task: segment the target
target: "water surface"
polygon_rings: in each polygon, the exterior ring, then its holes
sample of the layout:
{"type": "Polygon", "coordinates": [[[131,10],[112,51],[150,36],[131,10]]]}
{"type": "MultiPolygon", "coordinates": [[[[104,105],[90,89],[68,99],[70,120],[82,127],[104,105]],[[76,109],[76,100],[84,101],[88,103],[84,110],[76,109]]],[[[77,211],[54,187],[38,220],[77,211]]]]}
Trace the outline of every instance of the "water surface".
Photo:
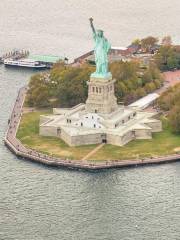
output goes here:
{"type": "MultiPolygon", "coordinates": [[[[171,240],[180,239],[180,163],[119,170],[112,170],[92,173],[48,168],[41,165],[18,159],[8,151],[1,140],[0,150],[0,239],[7,240],[53,240],[57,239],[66,240],[151,240],[171,240]]],[[[29,49],[33,53],[66,55],[72,58],[92,48],[92,42],[90,29],[87,20],[90,16],[94,17],[96,26],[104,29],[107,36],[114,46],[126,46],[134,37],[143,37],[149,35],[162,36],[170,33],[176,42],[179,42],[180,31],[179,27],[180,17],[179,13],[180,2],[176,0],[171,1],[139,0],[134,1],[130,0],[101,0],[97,1],[81,0],[53,0],[49,1],[43,0],[1,0],[0,5],[0,52],[17,48],[29,49]]],[[[0,71],[0,139],[3,138],[18,89],[26,84],[33,71],[7,69],[1,66],[0,71]]]]}

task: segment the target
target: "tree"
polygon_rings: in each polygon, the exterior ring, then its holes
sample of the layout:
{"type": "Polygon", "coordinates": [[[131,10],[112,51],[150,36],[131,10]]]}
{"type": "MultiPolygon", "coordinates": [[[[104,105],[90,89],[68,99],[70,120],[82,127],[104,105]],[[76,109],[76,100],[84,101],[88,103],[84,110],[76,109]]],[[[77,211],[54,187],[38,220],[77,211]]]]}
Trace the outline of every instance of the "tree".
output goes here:
{"type": "Polygon", "coordinates": [[[177,68],[178,64],[178,63],[177,59],[175,55],[172,55],[168,57],[167,62],[167,66],[169,70],[171,70],[177,68]]]}
{"type": "Polygon", "coordinates": [[[156,89],[159,89],[162,85],[162,81],[160,79],[156,79],[155,78],[154,83],[156,87],[156,89]]]}
{"type": "MultiPolygon", "coordinates": [[[[65,107],[71,107],[82,102],[85,102],[87,98],[88,87],[87,86],[87,80],[89,82],[90,74],[95,71],[94,67],[87,64],[82,65],[79,67],[75,67],[61,63],[58,63],[51,69],[50,74],[37,74],[33,76],[29,84],[29,89],[27,98],[27,102],[29,106],[38,106],[65,107]]],[[[157,88],[160,84],[154,80],[161,81],[161,76],[156,66],[152,65],[147,68],[142,70],[139,62],[132,61],[130,62],[117,61],[110,64],[109,68],[113,76],[116,80],[115,85],[115,93],[117,97],[118,102],[122,101],[128,104],[133,101],[143,96],[148,92],[150,92],[157,88]],[[145,86],[148,82],[150,85],[145,86]]]]}
{"type": "Polygon", "coordinates": [[[180,105],[175,105],[177,106],[173,107],[171,111],[170,110],[169,118],[171,127],[173,132],[176,133],[180,134],[180,105]]]}
{"type": "Polygon", "coordinates": [[[151,62],[150,63],[147,69],[150,73],[153,80],[158,79],[161,81],[162,81],[162,74],[161,73],[157,67],[155,63],[151,62]]]}
{"type": "Polygon", "coordinates": [[[159,88],[161,85],[163,81],[163,79],[162,75],[156,65],[157,64],[151,63],[150,63],[146,70],[144,72],[142,76],[142,80],[143,86],[147,84],[148,83],[153,82],[156,84],[156,88],[159,88]],[[155,82],[155,80],[157,80],[156,83],[155,82]]]}
{"type": "Polygon", "coordinates": [[[146,90],[145,92],[144,88],[138,88],[135,93],[137,98],[138,99],[144,97],[146,94],[146,90]]]}
{"type": "Polygon", "coordinates": [[[29,84],[29,88],[27,94],[26,102],[29,106],[34,107],[45,107],[49,106],[49,95],[48,84],[41,74],[37,74],[33,76],[32,76],[29,84]]]}
{"type": "Polygon", "coordinates": [[[123,100],[124,97],[128,91],[128,90],[124,82],[120,81],[118,81],[115,88],[115,93],[119,101],[122,100],[123,100]]]}
{"type": "Polygon", "coordinates": [[[170,126],[173,132],[176,133],[180,134],[180,84],[176,84],[175,86],[170,88],[165,92],[164,92],[158,100],[157,103],[160,108],[164,111],[167,111],[169,120],[170,126]]]}
{"type": "Polygon", "coordinates": [[[145,89],[147,93],[149,93],[153,92],[156,88],[155,84],[153,83],[155,82],[149,82],[151,83],[148,83],[145,85],[145,89]]]}
{"type": "Polygon", "coordinates": [[[155,62],[160,70],[164,71],[167,70],[172,70],[172,66],[174,68],[178,68],[178,60],[177,56],[178,56],[174,47],[170,46],[161,46],[159,50],[156,54],[154,58],[155,60],[155,62]]]}
{"type": "Polygon", "coordinates": [[[133,40],[131,44],[139,47],[141,46],[141,40],[140,39],[136,39],[134,40],[133,40]]]}
{"type": "Polygon", "coordinates": [[[48,87],[44,85],[42,85],[32,91],[33,106],[36,107],[45,107],[49,106],[49,99],[48,101],[49,96],[48,91],[48,87]]]}
{"type": "Polygon", "coordinates": [[[144,73],[142,77],[142,81],[144,86],[145,84],[150,82],[153,81],[152,75],[150,71],[149,70],[148,68],[144,73]]]}
{"type": "Polygon", "coordinates": [[[161,44],[165,46],[171,46],[172,45],[172,41],[171,36],[167,35],[168,36],[165,36],[162,40],[161,44]]]}
{"type": "Polygon", "coordinates": [[[180,84],[177,84],[173,87],[169,88],[166,92],[162,93],[161,97],[157,100],[159,101],[157,102],[160,108],[165,111],[170,111],[175,105],[179,105],[180,107],[180,84]]]}
{"type": "Polygon", "coordinates": [[[157,38],[150,36],[148,37],[147,37],[141,40],[141,44],[142,48],[144,48],[146,52],[149,52],[154,46],[155,48],[155,46],[158,42],[158,38],[157,38]]]}
{"type": "Polygon", "coordinates": [[[169,111],[173,106],[173,93],[167,94],[167,92],[163,94],[162,94],[160,98],[158,100],[158,104],[161,109],[165,111],[169,111]]]}
{"type": "Polygon", "coordinates": [[[132,61],[130,62],[116,61],[118,62],[114,62],[110,64],[110,71],[111,71],[113,76],[117,81],[122,80],[124,81],[127,80],[131,78],[137,77],[137,72],[139,67],[139,63],[138,65],[137,63],[132,61]]]}
{"type": "Polygon", "coordinates": [[[51,81],[56,82],[57,82],[56,91],[56,96],[58,99],[59,105],[62,107],[71,107],[75,105],[85,101],[87,97],[87,86],[86,82],[88,81],[93,68],[92,67],[87,65],[84,65],[80,67],[67,67],[56,73],[57,69],[53,70],[52,71],[52,76],[53,76],[51,81]]]}

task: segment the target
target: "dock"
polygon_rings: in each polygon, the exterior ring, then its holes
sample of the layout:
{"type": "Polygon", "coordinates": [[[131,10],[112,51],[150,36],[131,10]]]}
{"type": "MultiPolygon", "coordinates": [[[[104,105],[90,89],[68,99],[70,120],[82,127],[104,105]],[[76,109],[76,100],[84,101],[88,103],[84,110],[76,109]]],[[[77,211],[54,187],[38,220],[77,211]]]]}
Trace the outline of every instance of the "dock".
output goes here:
{"type": "Polygon", "coordinates": [[[68,59],[69,58],[65,57],[50,55],[39,55],[29,54],[31,53],[27,50],[12,50],[14,51],[10,51],[4,54],[0,57],[0,63],[3,64],[4,62],[4,60],[17,60],[24,59],[36,61],[41,64],[43,64],[47,67],[45,68],[52,68],[52,66],[56,63],[60,62],[64,62],[66,64],[68,63],[68,59]]]}
{"type": "Polygon", "coordinates": [[[36,61],[42,64],[45,64],[47,68],[52,68],[53,65],[58,62],[63,62],[67,63],[68,62],[68,58],[59,56],[49,55],[33,55],[29,54],[28,59],[31,59],[36,61]]]}
{"type": "Polygon", "coordinates": [[[23,58],[27,58],[29,55],[29,51],[27,50],[15,50],[8,52],[4,54],[0,57],[2,64],[4,60],[9,59],[17,60],[23,58]]]}

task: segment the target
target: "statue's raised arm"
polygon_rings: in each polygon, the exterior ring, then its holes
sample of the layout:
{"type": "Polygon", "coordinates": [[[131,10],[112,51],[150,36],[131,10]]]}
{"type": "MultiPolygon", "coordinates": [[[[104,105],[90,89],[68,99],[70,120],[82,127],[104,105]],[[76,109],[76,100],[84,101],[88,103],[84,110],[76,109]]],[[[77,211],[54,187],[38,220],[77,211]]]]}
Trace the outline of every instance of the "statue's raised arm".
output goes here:
{"type": "Polygon", "coordinates": [[[110,71],[109,73],[108,71],[108,52],[110,48],[111,47],[109,42],[108,41],[104,36],[103,30],[98,29],[96,30],[93,24],[93,18],[91,18],[89,19],[91,28],[93,33],[94,45],[94,52],[96,67],[96,71],[90,75],[93,77],[104,78],[111,77],[110,71]]]}
{"type": "Polygon", "coordinates": [[[91,28],[92,28],[93,34],[96,34],[96,31],[93,24],[93,18],[92,17],[89,19],[91,28]]]}

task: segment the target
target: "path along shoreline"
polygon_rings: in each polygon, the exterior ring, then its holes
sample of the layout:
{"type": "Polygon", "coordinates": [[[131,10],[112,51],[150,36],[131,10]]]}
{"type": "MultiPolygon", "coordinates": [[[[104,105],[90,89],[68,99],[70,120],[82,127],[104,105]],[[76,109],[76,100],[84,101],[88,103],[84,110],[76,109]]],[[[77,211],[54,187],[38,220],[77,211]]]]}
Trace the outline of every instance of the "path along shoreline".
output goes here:
{"type": "Polygon", "coordinates": [[[8,126],[7,131],[5,135],[4,141],[6,146],[18,157],[24,158],[33,162],[41,163],[49,166],[70,168],[73,169],[96,170],[116,168],[129,167],[137,166],[141,166],[149,164],[156,164],[174,162],[180,160],[180,154],[176,154],[158,157],[138,159],[123,160],[119,160],[107,161],[105,160],[101,162],[94,162],[94,163],[86,161],[78,160],[68,160],[50,156],[26,147],[16,138],[16,134],[20,123],[23,111],[23,106],[27,91],[27,87],[25,86],[20,89],[13,108],[12,113],[8,122],[8,126]]]}

